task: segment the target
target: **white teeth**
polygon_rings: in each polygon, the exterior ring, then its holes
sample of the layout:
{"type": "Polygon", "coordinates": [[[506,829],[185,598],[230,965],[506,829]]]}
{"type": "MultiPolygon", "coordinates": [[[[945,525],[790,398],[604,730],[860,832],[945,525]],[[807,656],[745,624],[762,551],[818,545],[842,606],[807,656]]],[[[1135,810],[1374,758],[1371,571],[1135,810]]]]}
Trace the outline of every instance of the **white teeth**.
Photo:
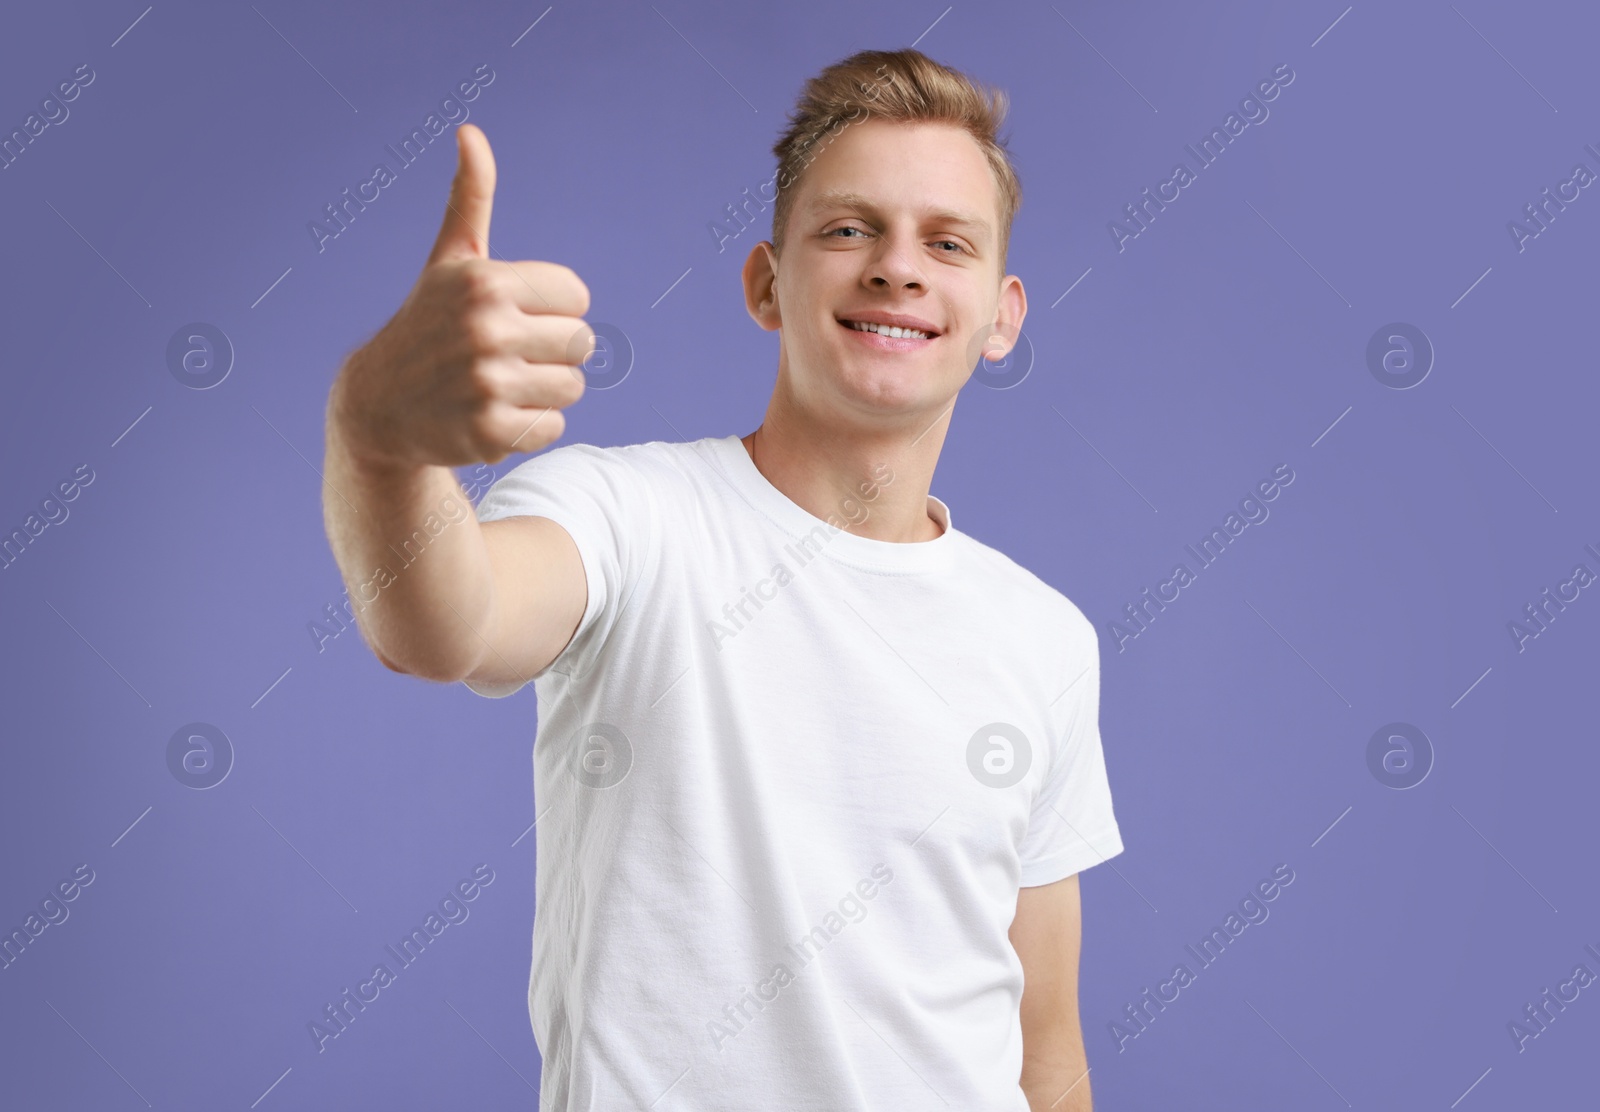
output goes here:
{"type": "Polygon", "coordinates": [[[850,322],[851,327],[857,330],[874,332],[894,338],[930,338],[930,333],[912,329],[907,329],[867,322],[850,322]]]}

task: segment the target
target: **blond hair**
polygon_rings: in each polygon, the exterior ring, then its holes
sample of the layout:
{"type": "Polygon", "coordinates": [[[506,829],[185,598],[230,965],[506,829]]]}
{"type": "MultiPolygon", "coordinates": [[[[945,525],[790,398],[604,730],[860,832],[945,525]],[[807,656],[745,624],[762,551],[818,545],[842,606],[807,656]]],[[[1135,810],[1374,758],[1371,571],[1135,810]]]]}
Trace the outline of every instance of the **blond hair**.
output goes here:
{"type": "Polygon", "coordinates": [[[785,228],[805,168],[847,124],[875,118],[895,122],[939,122],[961,127],[979,144],[991,170],[999,194],[999,262],[1003,274],[1011,226],[1021,202],[1021,184],[999,129],[1004,122],[1009,103],[1005,90],[985,86],[911,48],[893,51],[863,50],[822,70],[807,82],[789,118],[789,126],[772,149],[779,162],[772,237],[775,250],[781,255],[785,228]]]}

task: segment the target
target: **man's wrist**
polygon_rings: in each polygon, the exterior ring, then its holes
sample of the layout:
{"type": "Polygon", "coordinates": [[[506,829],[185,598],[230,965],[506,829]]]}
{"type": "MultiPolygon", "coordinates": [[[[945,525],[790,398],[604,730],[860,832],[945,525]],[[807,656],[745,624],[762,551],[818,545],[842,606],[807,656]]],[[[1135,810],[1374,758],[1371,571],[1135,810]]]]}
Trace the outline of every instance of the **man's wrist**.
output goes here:
{"type": "Polygon", "coordinates": [[[328,446],[341,455],[346,466],[361,476],[376,481],[391,481],[422,470],[420,466],[392,456],[379,449],[367,435],[367,421],[352,408],[348,388],[351,364],[361,356],[359,351],[346,358],[330,391],[326,415],[328,446]]]}

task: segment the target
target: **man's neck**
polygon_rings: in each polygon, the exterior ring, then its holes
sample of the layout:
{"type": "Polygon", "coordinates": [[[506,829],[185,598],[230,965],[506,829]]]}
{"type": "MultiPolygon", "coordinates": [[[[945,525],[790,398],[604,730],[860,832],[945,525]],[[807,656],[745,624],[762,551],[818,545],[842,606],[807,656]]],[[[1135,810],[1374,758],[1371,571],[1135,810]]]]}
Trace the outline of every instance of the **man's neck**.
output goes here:
{"type": "Polygon", "coordinates": [[[900,543],[923,542],[938,538],[944,530],[928,513],[928,492],[947,424],[949,411],[913,442],[894,433],[871,441],[795,431],[785,423],[775,421],[771,410],[760,428],[740,439],[757,469],[771,485],[810,514],[865,538],[900,543]]]}

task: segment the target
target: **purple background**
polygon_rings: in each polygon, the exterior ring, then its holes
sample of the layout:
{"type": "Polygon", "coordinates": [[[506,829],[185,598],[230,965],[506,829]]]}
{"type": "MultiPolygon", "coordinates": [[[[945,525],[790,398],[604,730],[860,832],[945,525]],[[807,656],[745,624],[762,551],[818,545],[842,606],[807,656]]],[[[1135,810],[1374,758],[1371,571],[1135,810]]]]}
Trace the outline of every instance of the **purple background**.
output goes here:
{"type": "Polygon", "coordinates": [[[1597,191],[1589,188],[1521,251],[1506,226],[1582,162],[1600,172],[1593,13],[1574,3],[1112,5],[700,4],[557,5],[519,5],[256,3],[102,3],[7,7],[0,127],[15,128],[82,62],[97,77],[0,177],[6,268],[1,530],[12,531],[82,463],[97,477],[0,576],[5,655],[0,931],[10,933],[82,862],[96,878],[0,977],[0,1103],[10,1108],[534,1107],[539,1064],[525,1003],[533,902],[532,690],[499,702],[385,671],[351,630],[319,647],[307,626],[342,595],[320,510],[324,404],[336,364],[399,306],[433,240],[454,160],[447,133],[320,253],[306,226],[483,62],[497,77],[469,107],[498,156],[495,253],[571,264],[637,351],[631,375],[569,409],[566,441],[606,445],[746,433],[760,421],[776,368],[776,339],[748,323],[737,271],[770,215],[719,251],[709,223],[773,175],[770,147],[804,78],[856,49],[911,45],[1012,93],[1011,143],[1025,188],[1009,265],[1029,285],[1034,368],[1018,386],[967,385],[933,486],[962,530],[1002,550],[1072,598],[1102,631],[1104,747],[1127,854],[1086,873],[1081,1005],[1097,1108],[1566,1108],[1594,1098],[1600,983],[1519,1052],[1507,1024],[1600,948],[1592,697],[1600,605],[1587,590],[1520,652],[1507,624],[1600,546],[1593,453],[1597,191]],[[482,862],[497,878],[427,952],[319,1054],[306,1026],[482,862]],[[1269,110],[1121,252],[1107,227],[1282,62],[1297,74],[1269,110]],[[1112,623],[1283,462],[1296,480],[1121,653],[1112,623]],[[237,353],[228,378],[196,391],[168,372],[168,339],[195,320],[221,328],[237,353]],[[220,785],[195,791],[167,769],[168,738],[196,720],[226,732],[235,762],[220,785]],[[1392,321],[1422,329],[1437,352],[1428,378],[1400,391],[1368,370],[1367,341],[1392,321]],[[1427,779],[1398,791],[1368,770],[1368,739],[1388,722],[1414,724],[1434,748],[1427,779]],[[1209,969],[1185,953],[1281,861],[1297,878],[1209,969]],[[1183,960],[1197,979],[1121,1052],[1108,1024],[1183,960]]]}

